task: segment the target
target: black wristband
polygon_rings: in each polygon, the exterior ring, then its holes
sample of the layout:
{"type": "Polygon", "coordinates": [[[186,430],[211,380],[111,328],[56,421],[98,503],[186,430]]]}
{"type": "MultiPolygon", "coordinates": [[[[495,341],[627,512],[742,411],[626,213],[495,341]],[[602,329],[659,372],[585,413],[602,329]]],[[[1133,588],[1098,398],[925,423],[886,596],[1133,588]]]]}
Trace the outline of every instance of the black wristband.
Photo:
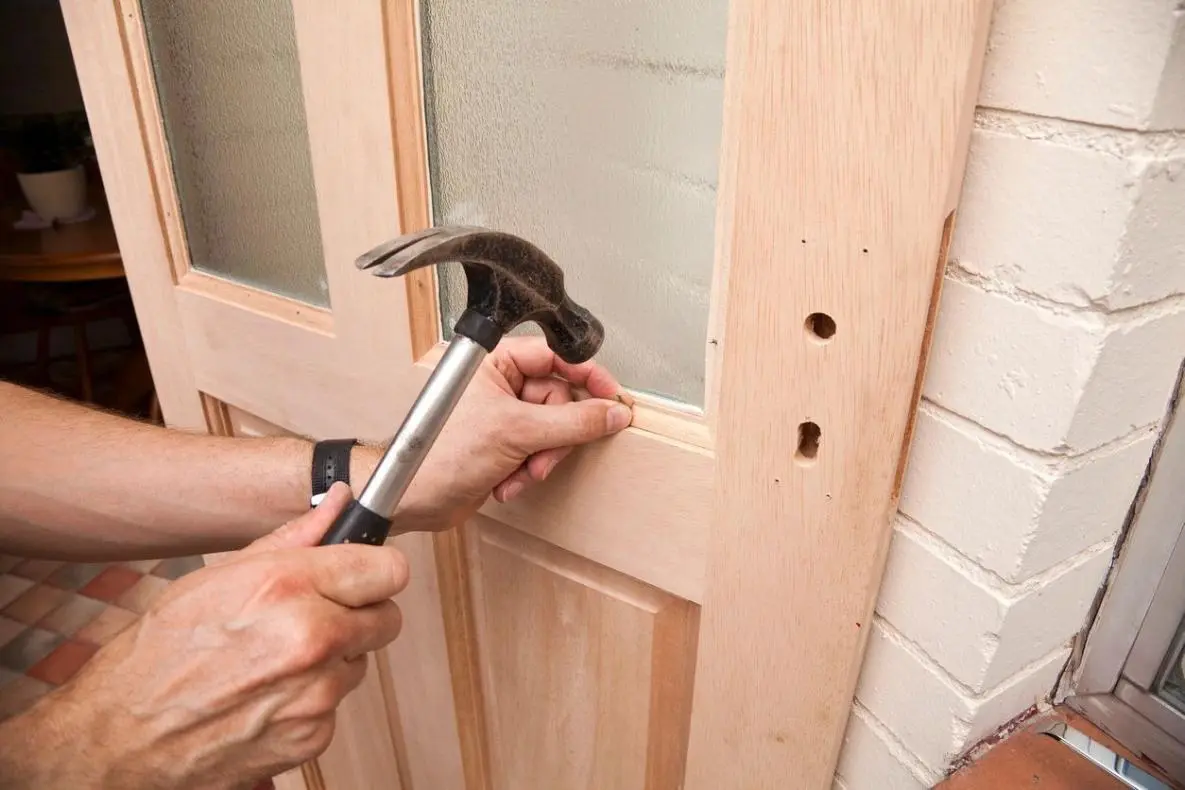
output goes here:
{"type": "Polygon", "coordinates": [[[317,505],[334,482],[340,481],[350,484],[350,459],[352,447],[358,443],[356,439],[322,440],[314,444],[311,475],[311,505],[317,505]]]}

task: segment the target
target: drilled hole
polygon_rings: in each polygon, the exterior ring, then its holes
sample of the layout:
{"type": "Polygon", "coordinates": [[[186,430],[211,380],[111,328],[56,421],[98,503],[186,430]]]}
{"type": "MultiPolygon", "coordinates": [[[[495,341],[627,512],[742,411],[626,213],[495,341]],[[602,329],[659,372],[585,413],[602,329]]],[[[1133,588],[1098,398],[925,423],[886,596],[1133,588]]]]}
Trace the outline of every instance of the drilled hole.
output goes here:
{"type": "Polygon", "coordinates": [[[798,430],[798,447],[795,460],[805,464],[813,463],[817,456],[821,439],[821,429],[816,423],[808,421],[800,424],[798,430]]]}
{"type": "Polygon", "coordinates": [[[833,337],[836,331],[836,323],[829,315],[822,313],[814,313],[809,315],[806,321],[806,328],[809,333],[817,339],[825,342],[833,337]]]}

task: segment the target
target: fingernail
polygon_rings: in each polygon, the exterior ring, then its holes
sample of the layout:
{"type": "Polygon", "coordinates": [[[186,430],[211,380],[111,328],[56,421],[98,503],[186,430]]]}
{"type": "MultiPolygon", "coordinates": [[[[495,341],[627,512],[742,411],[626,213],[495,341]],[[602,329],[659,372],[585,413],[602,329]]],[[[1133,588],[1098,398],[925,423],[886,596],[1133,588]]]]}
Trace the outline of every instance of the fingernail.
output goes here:
{"type": "Polygon", "coordinates": [[[558,464],[558,460],[553,459],[545,465],[541,472],[541,480],[546,480],[558,464]]]}
{"type": "Polygon", "coordinates": [[[515,481],[508,484],[504,490],[503,501],[508,502],[520,494],[524,490],[525,486],[523,482],[519,481],[515,481]]]}
{"type": "Polygon", "coordinates": [[[630,409],[622,405],[614,405],[607,411],[607,428],[609,432],[617,432],[628,426],[632,418],[632,413],[630,409]]]}

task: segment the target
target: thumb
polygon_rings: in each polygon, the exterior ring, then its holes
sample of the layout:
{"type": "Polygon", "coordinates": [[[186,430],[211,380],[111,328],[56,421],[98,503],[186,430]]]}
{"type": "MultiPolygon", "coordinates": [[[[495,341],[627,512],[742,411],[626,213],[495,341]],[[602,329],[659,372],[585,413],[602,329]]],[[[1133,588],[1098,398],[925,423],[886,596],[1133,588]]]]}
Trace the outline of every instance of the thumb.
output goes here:
{"type": "Polygon", "coordinates": [[[584,444],[617,433],[629,425],[632,419],[632,412],[627,406],[611,400],[590,398],[582,401],[552,405],[527,405],[527,423],[521,434],[527,445],[526,450],[533,453],[548,449],[584,444]]]}
{"type": "Polygon", "coordinates": [[[316,546],[335,520],[352,498],[349,486],[341,481],[334,483],[315,509],[287,523],[270,533],[259,538],[244,548],[243,552],[253,553],[288,548],[307,547],[316,546]]]}

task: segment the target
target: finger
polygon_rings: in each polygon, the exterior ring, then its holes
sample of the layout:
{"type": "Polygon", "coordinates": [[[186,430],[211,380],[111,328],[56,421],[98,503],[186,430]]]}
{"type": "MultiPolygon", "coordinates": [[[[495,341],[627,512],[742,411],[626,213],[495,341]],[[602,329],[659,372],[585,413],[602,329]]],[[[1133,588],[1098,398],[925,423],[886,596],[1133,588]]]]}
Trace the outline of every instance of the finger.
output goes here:
{"type": "Polygon", "coordinates": [[[382,649],[395,640],[401,632],[403,621],[401,609],[394,601],[386,600],[370,606],[349,610],[343,613],[343,640],[337,653],[345,659],[354,659],[367,653],[382,649]]]}
{"type": "Polygon", "coordinates": [[[322,501],[315,509],[285,524],[274,531],[256,540],[243,549],[243,553],[252,553],[287,548],[316,546],[353,496],[348,485],[340,481],[333,484],[322,501]]]}
{"type": "Polygon", "coordinates": [[[550,377],[546,378],[526,378],[519,394],[519,399],[532,404],[542,405],[568,403],[574,400],[570,384],[557,378],[550,377]]]}
{"type": "Polygon", "coordinates": [[[586,400],[551,406],[521,404],[523,411],[517,438],[525,451],[530,454],[550,449],[584,444],[618,432],[628,426],[632,418],[632,411],[627,407],[614,401],[592,398],[586,400]]]}
{"type": "Polygon", "coordinates": [[[300,558],[310,581],[319,594],[343,606],[361,607],[387,600],[402,591],[407,585],[409,578],[408,564],[402,553],[392,546],[371,546],[360,544],[339,544],[319,547],[302,552],[300,558]]]}
{"type": "Polygon", "coordinates": [[[509,361],[518,374],[526,378],[545,378],[556,374],[575,385],[585,388],[595,397],[608,399],[616,396],[621,388],[615,377],[604,367],[592,361],[573,365],[564,361],[553,352],[542,338],[505,338],[495,351],[494,355],[509,361]]]}
{"type": "Polygon", "coordinates": [[[332,658],[320,667],[296,679],[299,684],[291,692],[292,702],[278,711],[275,718],[279,721],[294,719],[314,719],[334,712],[343,699],[364,681],[369,657],[363,654],[353,659],[332,658]]]}

